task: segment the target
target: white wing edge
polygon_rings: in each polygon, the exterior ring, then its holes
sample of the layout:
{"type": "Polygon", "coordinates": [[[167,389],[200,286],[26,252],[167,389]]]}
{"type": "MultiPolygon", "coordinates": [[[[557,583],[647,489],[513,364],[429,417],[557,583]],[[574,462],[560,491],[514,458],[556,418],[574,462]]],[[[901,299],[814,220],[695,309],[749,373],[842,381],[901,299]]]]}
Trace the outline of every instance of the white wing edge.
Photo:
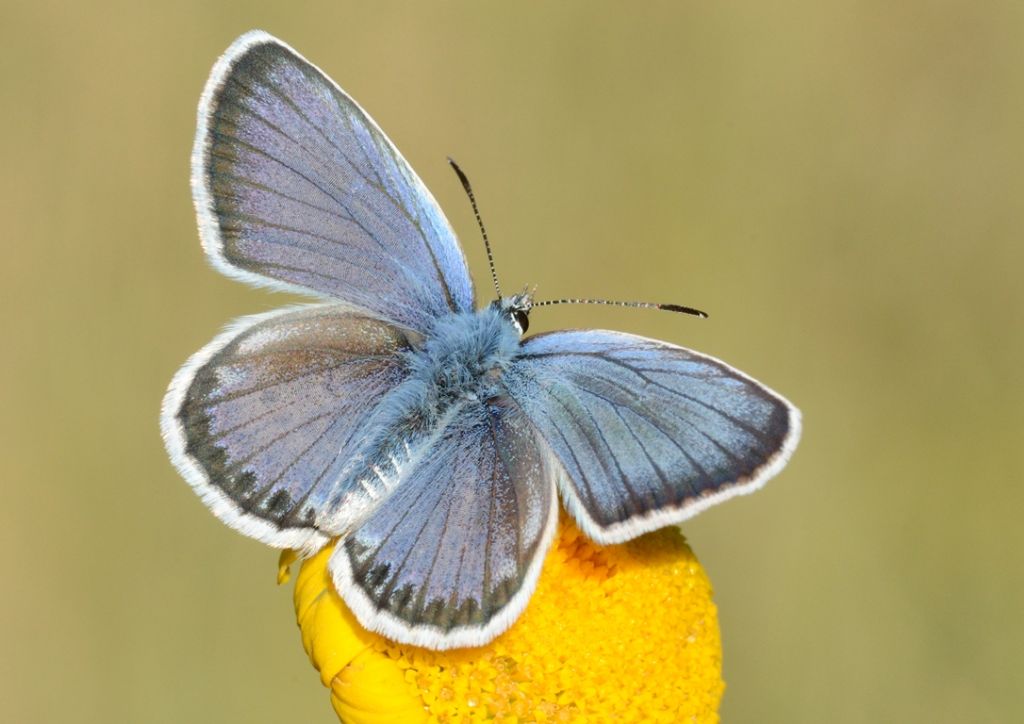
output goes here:
{"type": "Polygon", "coordinates": [[[264,31],[252,30],[238,37],[215,63],[201,95],[197,112],[197,128],[191,156],[191,188],[198,221],[201,243],[209,261],[215,269],[228,277],[256,287],[324,299],[326,295],[306,287],[277,280],[243,269],[231,263],[224,254],[223,240],[206,171],[209,164],[209,156],[212,145],[210,130],[214,101],[240,58],[255,46],[266,44],[277,44],[296,52],[264,31]]]}
{"type": "Polygon", "coordinates": [[[188,454],[186,434],[178,416],[188,390],[200,368],[238,336],[257,324],[297,310],[340,305],[334,304],[308,304],[288,306],[265,313],[241,317],[233,321],[210,342],[189,358],[173,377],[162,403],[160,418],[161,435],[172,463],[215,516],[236,531],[274,547],[296,549],[308,556],[324,546],[330,538],[313,528],[280,528],[266,520],[245,512],[239,505],[221,490],[212,484],[198,461],[188,454]]]}

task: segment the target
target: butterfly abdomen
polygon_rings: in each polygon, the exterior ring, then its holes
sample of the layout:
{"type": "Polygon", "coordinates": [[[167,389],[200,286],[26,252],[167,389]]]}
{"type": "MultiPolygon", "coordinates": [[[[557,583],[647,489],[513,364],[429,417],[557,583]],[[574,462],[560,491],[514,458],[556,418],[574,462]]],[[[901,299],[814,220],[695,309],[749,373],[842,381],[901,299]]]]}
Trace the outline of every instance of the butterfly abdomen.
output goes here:
{"type": "MultiPolygon", "coordinates": [[[[422,342],[404,352],[405,380],[382,398],[373,414],[357,454],[353,456],[338,479],[337,491],[365,488],[374,497],[385,498],[400,484],[404,475],[417,464],[423,451],[428,449],[439,439],[467,405],[500,400],[504,394],[503,373],[519,351],[519,334],[509,321],[491,307],[475,313],[459,313],[440,318],[422,342]]],[[[336,520],[325,524],[332,534],[342,534],[359,522],[345,516],[343,500],[339,497],[331,502],[340,509],[336,520]]]]}

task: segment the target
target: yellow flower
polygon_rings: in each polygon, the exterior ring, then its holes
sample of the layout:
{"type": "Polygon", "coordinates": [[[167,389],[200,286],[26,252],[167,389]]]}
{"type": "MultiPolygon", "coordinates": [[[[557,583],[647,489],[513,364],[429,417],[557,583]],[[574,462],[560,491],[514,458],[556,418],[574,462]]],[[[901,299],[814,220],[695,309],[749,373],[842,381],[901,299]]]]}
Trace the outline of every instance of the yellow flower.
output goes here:
{"type": "MultiPolygon", "coordinates": [[[[546,558],[537,588],[520,620],[487,646],[439,652],[395,643],[363,629],[334,590],[326,567],[331,547],[303,562],[295,584],[294,601],[304,647],[330,691],[332,704],[342,722],[625,722],[715,722],[723,688],[719,630],[710,582],[677,528],[665,528],[621,545],[601,547],[586,539],[563,513],[556,538],[546,558]]],[[[286,580],[293,553],[282,554],[279,580],[286,580]]]]}

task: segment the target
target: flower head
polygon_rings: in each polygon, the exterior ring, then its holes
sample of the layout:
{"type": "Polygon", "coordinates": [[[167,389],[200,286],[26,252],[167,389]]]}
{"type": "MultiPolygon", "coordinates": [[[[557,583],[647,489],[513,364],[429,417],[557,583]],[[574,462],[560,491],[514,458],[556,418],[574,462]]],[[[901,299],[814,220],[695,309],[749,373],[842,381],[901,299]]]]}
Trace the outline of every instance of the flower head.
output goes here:
{"type": "MultiPolygon", "coordinates": [[[[584,537],[564,514],[535,592],[523,616],[506,632],[485,647],[436,651],[395,643],[363,629],[333,588],[326,566],[331,547],[302,563],[293,596],[303,644],[330,693],[336,713],[344,722],[468,722],[489,720],[511,722],[626,721],[715,722],[722,692],[720,636],[710,582],[677,528],[666,528],[617,546],[601,547],[584,537]]],[[[282,555],[282,572],[294,558],[282,555]]]]}

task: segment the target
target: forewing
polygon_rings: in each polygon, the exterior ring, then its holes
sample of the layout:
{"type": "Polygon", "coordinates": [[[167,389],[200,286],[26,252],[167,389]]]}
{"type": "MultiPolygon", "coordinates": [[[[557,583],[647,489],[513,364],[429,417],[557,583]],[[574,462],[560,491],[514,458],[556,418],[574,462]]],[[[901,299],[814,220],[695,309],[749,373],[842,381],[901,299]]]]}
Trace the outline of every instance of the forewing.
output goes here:
{"type": "Polygon", "coordinates": [[[453,231],[431,194],[373,120],[326,75],[281,41],[256,30],[240,37],[216,63],[201,98],[193,159],[193,190],[204,247],[214,264],[225,273],[252,283],[337,298],[415,330],[425,331],[438,315],[473,309],[473,290],[465,260],[453,231]]]}
{"type": "Polygon", "coordinates": [[[360,444],[362,434],[384,394],[406,377],[401,354],[410,347],[410,334],[379,320],[358,314],[338,305],[313,305],[242,318],[198,353],[175,375],[164,401],[161,421],[164,440],[174,464],[218,517],[245,534],[277,547],[316,549],[338,532],[338,521],[361,519],[385,491],[353,484],[351,489],[338,490],[341,469],[360,444]],[[318,525],[324,518],[333,521],[329,531],[318,525]]]}
{"type": "Polygon", "coordinates": [[[506,375],[509,391],[565,468],[561,490],[564,502],[586,534],[600,543],[620,542],[665,525],[677,523],[730,496],[753,491],[781,469],[798,442],[800,424],[799,411],[779,395],[718,360],[662,342],[626,334],[594,330],[549,333],[528,339],[506,375]]]}
{"type": "Polygon", "coordinates": [[[557,520],[556,485],[557,464],[544,451],[528,421],[508,399],[467,403],[451,416],[451,422],[408,464],[394,493],[356,531],[341,542],[329,561],[336,587],[364,626],[396,640],[437,649],[481,645],[501,633],[520,615],[533,589],[557,520]]]}

